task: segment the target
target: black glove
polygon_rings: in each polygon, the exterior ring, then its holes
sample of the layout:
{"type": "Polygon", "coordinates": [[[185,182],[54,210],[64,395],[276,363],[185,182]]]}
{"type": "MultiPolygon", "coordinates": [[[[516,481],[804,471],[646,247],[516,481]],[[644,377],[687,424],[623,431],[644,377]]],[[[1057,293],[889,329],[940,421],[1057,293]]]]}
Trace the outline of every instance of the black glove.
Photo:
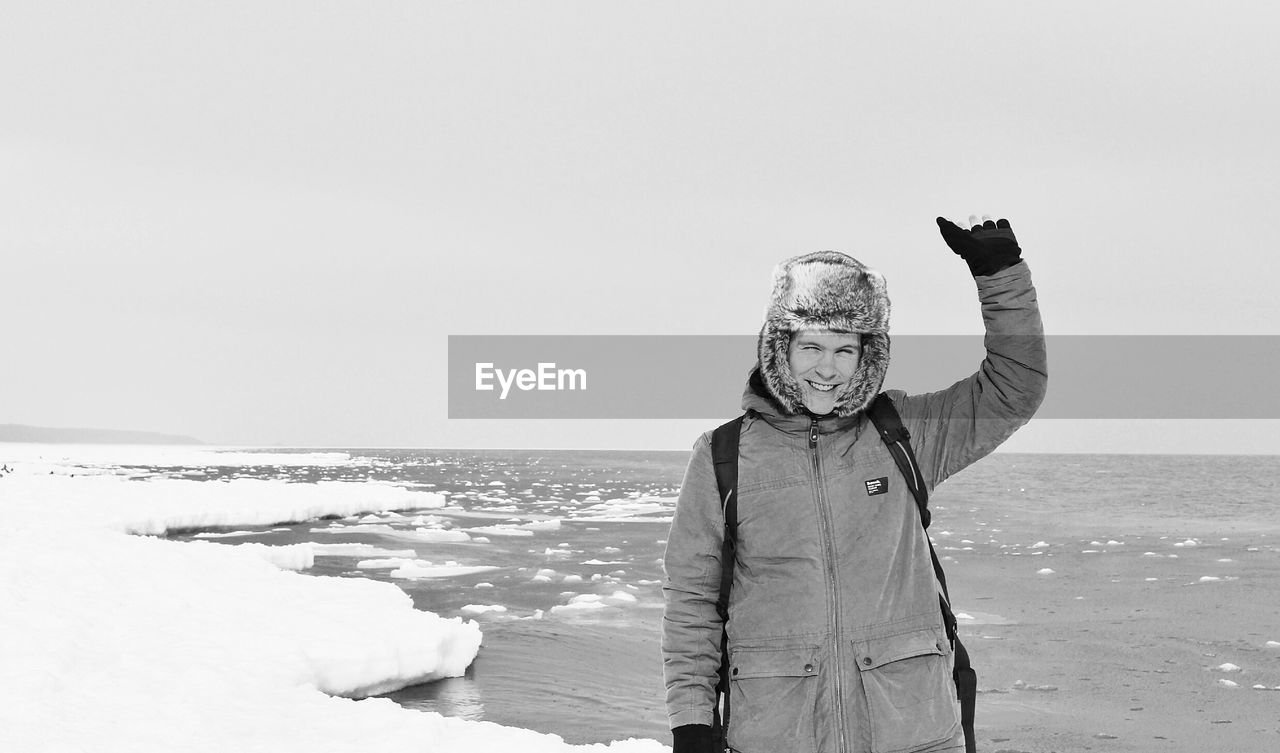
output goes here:
{"type": "Polygon", "coordinates": [[[1021,252],[1008,220],[1000,219],[997,223],[989,220],[968,230],[961,228],[945,218],[938,217],[937,222],[944,240],[953,251],[964,259],[975,277],[994,274],[1019,262],[1021,252]]]}
{"type": "Polygon", "coordinates": [[[672,730],[673,738],[673,753],[723,753],[723,751],[716,751],[711,725],[690,724],[677,727],[672,730]]]}

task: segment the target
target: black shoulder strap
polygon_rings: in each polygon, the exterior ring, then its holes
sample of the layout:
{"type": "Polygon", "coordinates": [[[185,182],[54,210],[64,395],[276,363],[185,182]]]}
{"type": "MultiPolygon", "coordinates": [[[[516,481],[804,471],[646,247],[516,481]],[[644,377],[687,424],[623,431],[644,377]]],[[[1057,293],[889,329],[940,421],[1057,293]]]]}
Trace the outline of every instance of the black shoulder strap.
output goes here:
{"type": "Polygon", "coordinates": [[[716,479],[725,523],[725,543],[731,545],[736,540],[737,526],[737,510],[736,489],[737,485],[739,440],[745,414],[717,427],[712,436],[712,454],[716,479]]]}
{"type": "Polygon", "coordinates": [[[896,461],[916,500],[922,525],[926,530],[931,522],[931,514],[928,508],[928,490],[910,446],[910,436],[890,398],[883,392],[878,394],[866,411],[873,424],[896,461]]]}
{"type": "MultiPolygon", "coordinates": [[[[737,487],[739,443],[744,414],[718,427],[713,432],[711,445],[714,468],[724,521],[724,532],[721,553],[722,570],[719,593],[716,607],[724,627],[728,624],[728,604],[736,561],[737,515],[737,487]]],[[[713,738],[719,743],[717,750],[727,749],[726,733],[729,720],[729,667],[727,629],[722,626],[721,645],[721,660],[716,688],[716,702],[713,712],[713,738]],[[724,708],[723,717],[720,710],[721,702],[724,708]]]]}
{"type": "MultiPolygon", "coordinates": [[[[893,457],[915,498],[923,529],[927,529],[931,521],[931,514],[928,509],[928,490],[910,444],[910,436],[890,398],[883,392],[876,396],[866,412],[893,457]]],[[[962,709],[962,722],[966,743],[966,753],[974,753],[976,749],[974,722],[976,707],[976,673],[972,668],[968,652],[959,640],[957,625],[950,603],[945,574],[933,546],[926,533],[933,568],[943,592],[940,603],[946,629],[954,648],[955,664],[953,675],[962,709]]]]}

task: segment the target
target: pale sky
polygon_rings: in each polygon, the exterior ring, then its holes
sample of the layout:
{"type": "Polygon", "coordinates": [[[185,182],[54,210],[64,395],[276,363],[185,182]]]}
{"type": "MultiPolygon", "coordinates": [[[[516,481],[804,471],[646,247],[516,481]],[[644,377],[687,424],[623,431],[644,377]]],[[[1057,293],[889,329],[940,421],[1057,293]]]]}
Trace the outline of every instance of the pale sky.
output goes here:
{"type": "MultiPolygon", "coordinates": [[[[986,213],[1010,218],[1032,269],[1050,334],[1280,334],[1279,267],[1271,220],[1280,204],[1280,10],[1264,5],[1158,2],[909,4],[707,2],[26,2],[7,5],[0,31],[1,364],[0,423],[144,430],[192,435],[208,442],[258,445],[685,448],[715,421],[451,421],[446,418],[445,351],[448,334],[751,334],[758,329],[776,261],[827,247],[851,253],[888,277],[895,334],[976,334],[981,322],[967,267],[942,244],[932,218],[986,213]]],[[[1280,421],[1044,421],[1033,421],[1005,449],[1047,451],[1280,452],[1280,421]]]]}

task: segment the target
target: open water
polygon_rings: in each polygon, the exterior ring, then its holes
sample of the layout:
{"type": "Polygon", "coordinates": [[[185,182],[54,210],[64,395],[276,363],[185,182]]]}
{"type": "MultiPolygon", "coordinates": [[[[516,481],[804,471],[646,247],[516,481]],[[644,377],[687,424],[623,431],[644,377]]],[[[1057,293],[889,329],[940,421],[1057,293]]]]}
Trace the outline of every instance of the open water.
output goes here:
{"type": "MultiPolygon", "coordinates": [[[[596,742],[635,736],[668,739],[659,656],[661,555],[688,452],[348,450],[356,463],[328,467],[237,466],[189,476],[203,481],[233,476],[312,482],[320,480],[381,480],[447,495],[448,506],[381,518],[368,517],[275,526],[225,540],[230,542],[368,544],[434,563],[493,568],[458,577],[394,578],[390,568],[356,567],[367,555],[320,553],[312,575],[369,578],[395,582],[424,610],[479,620],[485,636],[481,653],[466,676],[413,687],[388,695],[403,706],[557,733],[570,742],[596,742]],[[468,605],[505,607],[505,611],[464,611],[468,605]]],[[[933,535],[945,559],[1032,554],[1036,530],[1047,537],[1065,530],[1115,530],[1156,541],[1161,531],[1188,530],[1228,533],[1274,530],[1280,491],[1280,457],[995,454],[953,478],[935,492],[933,535]],[[982,532],[960,542],[954,531],[982,532]]],[[[182,477],[188,468],[153,469],[182,477]]]]}

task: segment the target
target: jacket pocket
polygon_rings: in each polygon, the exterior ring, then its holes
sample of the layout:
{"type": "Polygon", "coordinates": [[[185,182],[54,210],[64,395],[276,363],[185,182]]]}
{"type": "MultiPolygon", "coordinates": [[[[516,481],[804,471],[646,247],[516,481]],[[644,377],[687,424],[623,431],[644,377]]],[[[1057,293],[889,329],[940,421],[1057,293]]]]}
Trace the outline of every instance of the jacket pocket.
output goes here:
{"type": "Polygon", "coordinates": [[[891,636],[855,642],[855,651],[867,705],[873,753],[909,753],[927,748],[952,738],[959,728],[960,720],[957,698],[950,665],[951,648],[940,630],[928,629],[891,636]]]}
{"type": "Polygon", "coordinates": [[[818,678],[820,668],[816,647],[799,648],[742,648],[731,651],[729,745],[735,750],[744,753],[771,753],[778,751],[812,752],[816,750],[815,716],[818,678]]]}

